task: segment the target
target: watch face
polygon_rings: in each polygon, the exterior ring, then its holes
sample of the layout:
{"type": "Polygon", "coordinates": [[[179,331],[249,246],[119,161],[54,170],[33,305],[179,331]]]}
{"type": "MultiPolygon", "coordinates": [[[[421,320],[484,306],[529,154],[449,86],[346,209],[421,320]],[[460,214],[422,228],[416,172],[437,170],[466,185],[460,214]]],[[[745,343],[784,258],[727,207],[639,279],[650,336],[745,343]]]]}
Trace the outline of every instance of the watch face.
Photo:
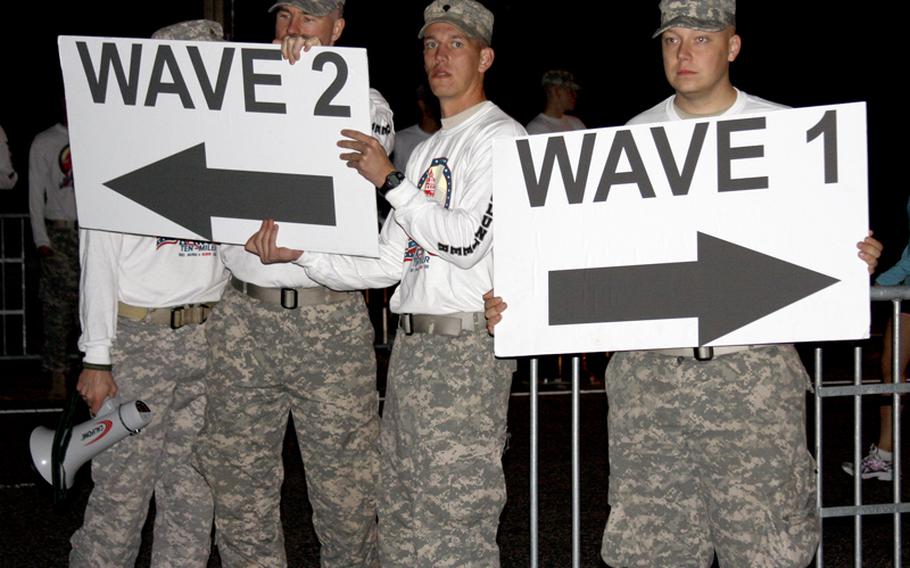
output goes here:
{"type": "Polygon", "coordinates": [[[404,179],[406,177],[399,171],[392,171],[387,177],[385,181],[384,188],[388,190],[396,188],[404,179]]]}

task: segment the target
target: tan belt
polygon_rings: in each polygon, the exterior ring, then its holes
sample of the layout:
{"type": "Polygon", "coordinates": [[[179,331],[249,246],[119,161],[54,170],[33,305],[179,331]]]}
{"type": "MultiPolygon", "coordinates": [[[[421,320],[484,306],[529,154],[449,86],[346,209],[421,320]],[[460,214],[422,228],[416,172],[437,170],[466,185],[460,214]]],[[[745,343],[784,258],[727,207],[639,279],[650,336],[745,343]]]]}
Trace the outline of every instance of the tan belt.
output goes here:
{"type": "Polygon", "coordinates": [[[77,221],[71,220],[45,219],[45,226],[49,228],[60,229],[73,229],[77,228],[77,221]]]}
{"type": "Polygon", "coordinates": [[[186,325],[204,323],[210,315],[214,302],[203,304],[193,304],[163,308],[147,308],[132,306],[118,301],[118,316],[134,321],[148,321],[152,323],[169,326],[173,329],[178,329],[186,325]]]}
{"type": "MultiPolygon", "coordinates": [[[[702,360],[696,354],[696,348],[676,348],[670,349],[647,350],[647,352],[665,356],[692,358],[702,360]]],[[[742,346],[722,346],[709,348],[713,350],[712,357],[717,357],[745,351],[757,347],[753,345],[744,345],[742,346]]],[[[710,357],[704,357],[705,360],[712,358],[710,357]]]]}
{"type": "Polygon", "coordinates": [[[408,335],[419,333],[449,336],[459,336],[462,331],[472,332],[485,329],[484,312],[467,312],[442,315],[408,314],[400,314],[399,327],[408,335]]]}
{"type": "Polygon", "coordinates": [[[308,306],[340,303],[348,299],[350,293],[334,291],[321,286],[312,288],[267,288],[244,282],[232,276],[231,283],[233,288],[257,300],[287,309],[295,309],[301,306],[308,306]]]}

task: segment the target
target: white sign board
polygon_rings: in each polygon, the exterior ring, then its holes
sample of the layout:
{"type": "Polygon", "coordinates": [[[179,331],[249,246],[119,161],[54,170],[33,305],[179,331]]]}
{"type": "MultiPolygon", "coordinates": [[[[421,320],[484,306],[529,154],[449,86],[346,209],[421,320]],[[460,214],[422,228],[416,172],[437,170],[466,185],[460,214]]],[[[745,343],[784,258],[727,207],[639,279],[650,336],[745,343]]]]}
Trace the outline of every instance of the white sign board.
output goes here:
{"type": "Polygon", "coordinates": [[[277,45],[77,37],[61,36],[58,41],[65,85],[78,214],[82,227],[132,233],[243,244],[265,217],[280,222],[280,244],[311,250],[373,256],[378,254],[375,198],[373,186],[339,159],[338,141],[343,127],[370,133],[367,56],[363,49],[313,48],[293,66],[282,59],[277,45]]]}
{"type": "Polygon", "coordinates": [[[866,235],[868,221],[865,107],[864,103],[746,115],[497,140],[494,145],[495,257],[494,288],[509,306],[495,332],[497,356],[851,339],[869,337],[869,281],[866,265],[858,259],[855,244],[866,235]]]}

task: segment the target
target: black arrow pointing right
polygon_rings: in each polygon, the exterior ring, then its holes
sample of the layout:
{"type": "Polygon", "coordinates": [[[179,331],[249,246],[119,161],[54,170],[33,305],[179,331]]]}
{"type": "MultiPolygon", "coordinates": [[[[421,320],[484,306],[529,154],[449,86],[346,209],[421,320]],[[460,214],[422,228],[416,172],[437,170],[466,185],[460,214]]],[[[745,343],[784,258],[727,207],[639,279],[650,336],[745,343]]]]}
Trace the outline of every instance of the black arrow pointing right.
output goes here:
{"type": "Polygon", "coordinates": [[[206,164],[205,144],[201,143],[105,183],[107,187],[207,239],[212,240],[211,217],[260,220],[273,219],[284,222],[331,226],[336,225],[333,178],[329,176],[304,175],[232,170],[209,169],[206,164]]]}
{"type": "Polygon", "coordinates": [[[691,262],[555,271],[549,273],[549,325],[618,322],[698,317],[699,322],[699,345],[705,345],[756,320],[834,284],[839,280],[702,233],[697,234],[698,261],[691,262]]]}

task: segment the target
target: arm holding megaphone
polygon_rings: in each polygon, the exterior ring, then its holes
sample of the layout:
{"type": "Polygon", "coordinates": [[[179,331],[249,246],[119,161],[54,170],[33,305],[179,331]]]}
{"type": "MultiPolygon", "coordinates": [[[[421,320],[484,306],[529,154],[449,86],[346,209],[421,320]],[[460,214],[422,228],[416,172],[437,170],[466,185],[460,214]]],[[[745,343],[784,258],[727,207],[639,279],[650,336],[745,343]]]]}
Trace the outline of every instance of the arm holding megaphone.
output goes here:
{"type": "Polygon", "coordinates": [[[107,398],[113,398],[117,396],[118,391],[118,387],[111,371],[107,370],[91,369],[84,369],[81,373],[77,382],[76,389],[80,394],[89,407],[93,416],[97,414],[102,405],[107,398]]]}

